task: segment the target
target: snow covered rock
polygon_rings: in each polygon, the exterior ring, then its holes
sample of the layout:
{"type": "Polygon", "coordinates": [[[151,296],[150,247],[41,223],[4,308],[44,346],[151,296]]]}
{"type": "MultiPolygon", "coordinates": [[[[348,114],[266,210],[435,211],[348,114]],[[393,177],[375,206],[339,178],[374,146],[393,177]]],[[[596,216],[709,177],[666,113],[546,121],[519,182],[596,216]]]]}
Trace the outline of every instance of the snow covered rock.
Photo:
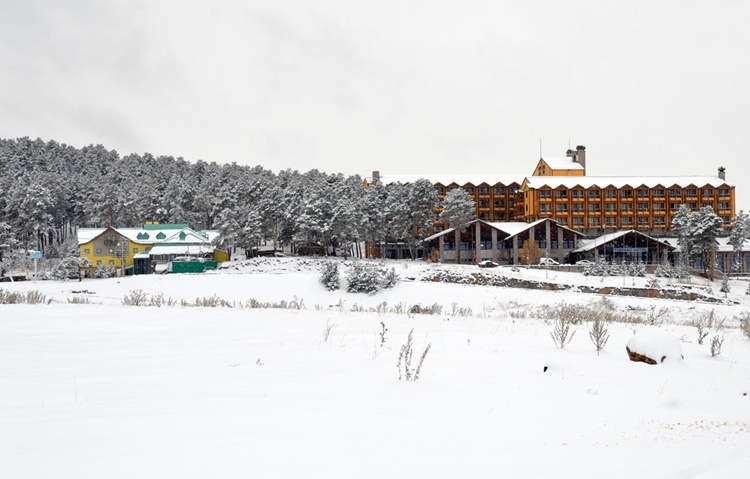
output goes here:
{"type": "Polygon", "coordinates": [[[630,360],[636,362],[640,361],[649,364],[655,364],[662,363],[666,360],[680,360],[684,359],[681,345],[679,340],[671,334],[653,326],[645,326],[639,330],[628,342],[626,348],[630,360]]]}

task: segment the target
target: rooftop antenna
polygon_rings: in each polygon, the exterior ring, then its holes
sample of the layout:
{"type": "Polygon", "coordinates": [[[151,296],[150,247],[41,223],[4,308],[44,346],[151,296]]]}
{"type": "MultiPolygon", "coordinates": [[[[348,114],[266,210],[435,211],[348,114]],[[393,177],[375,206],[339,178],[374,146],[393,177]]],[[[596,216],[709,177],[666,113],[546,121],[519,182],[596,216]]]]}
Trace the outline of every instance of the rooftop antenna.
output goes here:
{"type": "Polygon", "coordinates": [[[542,157],[542,140],[540,137],[539,142],[539,146],[540,156],[540,160],[542,157]]]}

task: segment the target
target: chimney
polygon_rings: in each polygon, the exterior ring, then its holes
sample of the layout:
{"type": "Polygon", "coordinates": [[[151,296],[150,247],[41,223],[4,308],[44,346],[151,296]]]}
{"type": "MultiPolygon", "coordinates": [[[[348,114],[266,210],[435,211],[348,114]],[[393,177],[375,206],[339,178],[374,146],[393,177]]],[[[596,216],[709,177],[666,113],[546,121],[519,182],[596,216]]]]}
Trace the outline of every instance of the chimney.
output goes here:
{"type": "Polygon", "coordinates": [[[718,170],[718,175],[721,180],[726,181],[726,171],[725,167],[721,166],[718,170]]]}
{"type": "Polygon", "coordinates": [[[577,162],[576,154],[577,152],[571,149],[568,149],[566,152],[566,156],[572,158],[573,163],[574,162],[577,162]]]}
{"type": "Polygon", "coordinates": [[[576,161],[583,167],[584,171],[584,175],[585,175],[586,165],[586,147],[582,145],[578,145],[576,148],[576,161]]]}
{"type": "Polygon", "coordinates": [[[381,179],[380,178],[380,172],[378,171],[373,171],[372,174],[373,181],[381,179]]]}

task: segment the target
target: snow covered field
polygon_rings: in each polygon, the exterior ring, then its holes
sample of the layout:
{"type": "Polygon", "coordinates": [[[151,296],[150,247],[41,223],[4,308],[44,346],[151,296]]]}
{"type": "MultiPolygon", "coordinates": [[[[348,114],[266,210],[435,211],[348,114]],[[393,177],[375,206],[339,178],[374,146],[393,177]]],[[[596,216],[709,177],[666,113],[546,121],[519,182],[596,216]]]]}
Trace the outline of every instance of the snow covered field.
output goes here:
{"type": "MultiPolygon", "coordinates": [[[[544,308],[561,304],[595,305],[604,302],[599,295],[422,282],[417,280],[436,268],[475,273],[478,268],[390,262],[404,282],[373,295],[325,291],[319,281],[317,260],[285,258],[237,264],[213,274],[129,277],[124,279],[1,283],[5,291],[42,291],[50,304],[0,305],[0,477],[15,478],[314,477],[337,478],[429,477],[434,478],[556,477],[597,478],[745,478],[750,468],[750,341],[738,331],[735,316],[750,309],[743,282],[733,282],[729,298],[739,304],[717,304],[618,297],[607,298],[616,310],[647,314],[652,305],[670,311],[661,328],[680,339],[686,360],[653,366],[629,361],[624,346],[642,324],[608,323],[611,338],[598,357],[584,324],[578,324],[571,344],[556,350],[544,308]],[[712,310],[727,323],[721,355],[711,358],[707,339],[699,346],[695,328],[685,323],[712,310]],[[413,328],[415,359],[431,344],[418,382],[398,381],[398,353],[413,328]],[[124,306],[122,299],[136,290],[174,300],[173,306],[124,306]],[[261,302],[297,301],[304,309],[254,309],[239,307],[251,298],[261,302]],[[235,307],[187,307],[179,304],[213,296],[235,303],[235,307]],[[428,315],[401,312],[415,304],[442,306],[442,314],[428,315]],[[74,297],[87,298],[90,304],[69,304],[74,297]]],[[[588,278],[576,273],[500,268],[482,272],[572,284],[643,285],[650,278],[588,278]]]]}

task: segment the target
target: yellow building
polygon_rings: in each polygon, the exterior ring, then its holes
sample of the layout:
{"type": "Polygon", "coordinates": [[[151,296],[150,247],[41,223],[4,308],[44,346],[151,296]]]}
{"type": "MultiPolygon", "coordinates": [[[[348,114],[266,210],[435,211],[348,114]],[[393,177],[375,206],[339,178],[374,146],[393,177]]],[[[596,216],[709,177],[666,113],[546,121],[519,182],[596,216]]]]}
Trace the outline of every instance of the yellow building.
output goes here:
{"type": "MultiPolygon", "coordinates": [[[[149,274],[157,264],[167,262],[177,256],[190,256],[213,259],[219,263],[228,260],[228,254],[214,248],[211,242],[219,233],[211,230],[196,231],[185,224],[147,224],[140,228],[78,228],[78,239],[80,256],[92,262],[92,270],[107,266],[113,267],[127,274],[149,274]]],[[[87,275],[91,276],[93,271],[87,271],[87,275]]]]}

